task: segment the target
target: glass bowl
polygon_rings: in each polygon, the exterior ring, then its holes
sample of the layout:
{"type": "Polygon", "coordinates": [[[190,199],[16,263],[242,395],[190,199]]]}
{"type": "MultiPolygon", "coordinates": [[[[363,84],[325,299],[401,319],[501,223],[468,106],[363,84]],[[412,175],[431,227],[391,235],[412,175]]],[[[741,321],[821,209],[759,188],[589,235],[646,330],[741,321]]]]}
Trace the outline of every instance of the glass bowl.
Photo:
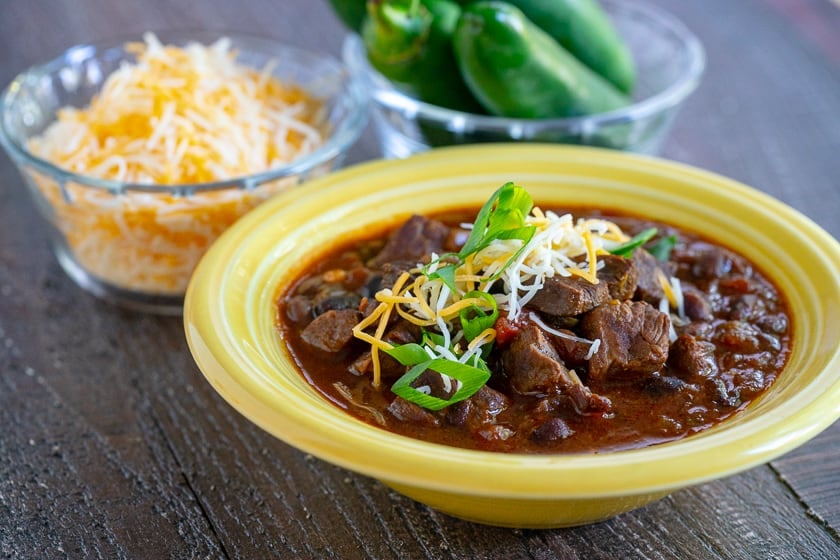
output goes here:
{"type": "Polygon", "coordinates": [[[348,35],[343,46],[343,57],[350,70],[362,77],[372,99],[372,115],[384,158],[404,157],[436,146],[490,142],[531,141],[598,146],[649,154],[658,152],[680,106],[698,85],[705,66],[705,57],[701,43],[680,21],[658,9],[639,3],[620,0],[602,0],[603,7],[631,52],[638,73],[632,105],[614,111],[581,117],[552,119],[517,119],[470,114],[424,103],[402,93],[369,64],[361,38],[354,34],[348,35]]]}
{"type": "Polygon", "coordinates": [[[365,163],[317,179],[317,189],[297,189],[267,202],[225,232],[202,260],[191,281],[184,308],[185,334],[195,361],[216,391],[252,422],[301,451],[381,481],[408,496],[454,516],[493,525],[538,528],[578,525],[602,520],[639,507],[674,491],[732,475],[768,461],[806,442],[840,417],[840,315],[836,311],[840,296],[840,278],[840,243],[806,217],[755,189],[711,173],[660,159],[612,150],[542,144],[519,143],[441,148],[408,158],[365,163]],[[361,421],[322,396],[306,381],[277,327],[276,299],[319,257],[335,245],[379,231],[416,213],[430,215],[450,210],[479,207],[495,189],[509,180],[526,187],[540,207],[601,208],[669,223],[732,248],[757,265],[787,297],[793,326],[792,353],[777,380],[761,398],[718,425],[684,439],[628,451],[549,455],[510,454],[455,448],[398,435],[361,421]],[[326,212],[319,200],[328,196],[333,204],[326,212]]]}
{"type": "Polygon", "coordinates": [[[179,314],[190,275],[207,247],[235,220],[266,199],[308,179],[325,174],[338,166],[367,123],[368,107],[366,91],[341,62],[329,56],[305,51],[267,38],[206,32],[161,33],[158,38],[166,45],[183,46],[191,42],[209,45],[222,37],[228,38],[237,63],[262,71],[271,63],[271,75],[284,84],[295,84],[320,104],[313,123],[324,139],[319,147],[281,166],[218,182],[168,185],[119,182],[70,172],[32,153],[29,142],[43,133],[56,119],[59,108],[87,106],[113,71],[136,58],[126,40],[74,46],[53,60],[25,71],[15,78],[0,98],[0,141],[18,167],[39,210],[49,226],[52,246],[61,266],[78,285],[99,297],[134,309],[167,314],[179,314]]]}

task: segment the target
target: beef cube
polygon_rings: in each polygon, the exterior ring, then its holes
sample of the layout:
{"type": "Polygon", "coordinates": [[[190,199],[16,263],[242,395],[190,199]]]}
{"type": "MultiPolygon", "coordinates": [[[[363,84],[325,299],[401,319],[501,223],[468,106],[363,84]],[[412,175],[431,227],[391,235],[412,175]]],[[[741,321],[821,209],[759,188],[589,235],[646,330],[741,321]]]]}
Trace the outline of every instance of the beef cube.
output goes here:
{"type": "Polygon", "coordinates": [[[764,333],[755,325],[741,321],[726,321],[716,326],[713,341],[719,345],[741,354],[749,354],[769,349],[776,350],[780,349],[780,343],[778,338],[770,334],[764,333]]]}
{"type": "Polygon", "coordinates": [[[581,332],[584,337],[601,340],[600,346],[589,362],[589,378],[594,381],[603,381],[607,378],[624,378],[645,375],[660,370],[665,363],[668,354],[670,318],[646,302],[625,302],[606,303],[583,316],[581,323],[581,332]]]}
{"type": "Polygon", "coordinates": [[[536,427],[531,433],[530,439],[539,444],[546,444],[556,442],[568,438],[574,434],[574,430],[571,429],[565,421],[560,418],[550,418],[536,427]]]}
{"type": "Polygon", "coordinates": [[[693,276],[703,279],[718,279],[728,274],[731,269],[731,260],[727,258],[726,253],[714,247],[706,245],[701,247],[698,245],[694,263],[691,269],[693,276]]]}
{"type": "Polygon", "coordinates": [[[466,400],[457,403],[447,408],[446,417],[447,422],[454,425],[465,426],[472,432],[476,432],[486,425],[494,423],[496,416],[508,407],[510,403],[507,396],[485,385],[480,388],[476,393],[466,400]]]}
{"type": "Polygon", "coordinates": [[[428,426],[438,426],[440,422],[437,416],[425,409],[400,397],[396,397],[390,404],[386,410],[399,420],[413,424],[428,426]]]}
{"type": "Polygon", "coordinates": [[[713,314],[711,306],[705,296],[698,289],[685,284],[682,288],[685,314],[694,321],[708,321],[713,318],[713,314]]]}
{"type": "Polygon", "coordinates": [[[520,394],[547,394],[557,387],[571,384],[568,369],[560,362],[560,358],[555,349],[539,327],[531,324],[521,329],[516,337],[502,355],[503,366],[513,389],[520,394]]]}
{"type": "Polygon", "coordinates": [[[600,406],[597,395],[593,395],[589,389],[582,383],[574,371],[569,370],[561,361],[556,350],[541,329],[532,324],[524,327],[502,355],[502,363],[512,389],[520,394],[531,395],[561,395],[571,400],[576,410],[581,413],[589,411],[600,406]]]}
{"type": "Polygon", "coordinates": [[[673,369],[674,373],[682,377],[691,377],[695,376],[706,377],[712,377],[718,373],[718,368],[715,358],[715,345],[709,342],[699,340],[689,334],[680,334],[669,349],[668,365],[673,369]]]}
{"type": "Polygon", "coordinates": [[[388,262],[395,261],[410,261],[414,263],[419,262],[433,252],[443,253],[450,234],[450,229],[441,222],[417,215],[412,215],[401,227],[391,234],[381,252],[368,263],[372,267],[377,268],[388,262]]]}
{"type": "Polygon", "coordinates": [[[528,307],[548,315],[562,317],[576,316],[588,311],[609,300],[610,294],[606,283],[599,281],[596,285],[578,276],[556,276],[545,279],[544,285],[528,303],[528,307]]]}
{"type": "Polygon", "coordinates": [[[352,328],[361,320],[361,315],[358,311],[350,309],[330,310],[320,315],[305,327],[301,334],[301,338],[312,347],[331,353],[337,352],[344,348],[353,338],[352,328]]]}
{"type": "Polygon", "coordinates": [[[767,311],[764,301],[754,294],[744,294],[731,299],[729,317],[730,319],[747,321],[757,319],[765,315],[767,311]]]}
{"type": "Polygon", "coordinates": [[[607,284],[610,297],[617,300],[626,300],[632,298],[636,290],[638,279],[638,272],[631,259],[613,255],[603,255],[598,259],[605,264],[598,270],[597,275],[599,279],[607,284]]]}
{"type": "Polygon", "coordinates": [[[572,368],[576,368],[585,366],[587,362],[587,358],[591,345],[578,337],[571,331],[567,329],[556,329],[569,336],[567,337],[548,332],[547,334],[559,356],[563,364],[572,368]]]}
{"type": "Polygon", "coordinates": [[[677,249],[672,254],[672,260],[681,263],[684,269],[695,278],[706,281],[724,278],[731,273],[741,274],[750,273],[751,268],[745,259],[725,249],[703,242],[694,242],[677,249]]]}
{"type": "Polygon", "coordinates": [[[665,296],[660,279],[663,274],[663,272],[656,258],[647,251],[641,248],[637,248],[633,253],[632,260],[633,264],[637,271],[637,284],[635,294],[635,299],[641,300],[656,305],[665,296]]]}
{"type": "MultiPolygon", "coordinates": [[[[396,283],[399,278],[404,272],[408,272],[418,266],[416,261],[399,260],[386,262],[381,265],[381,275],[377,291],[386,288],[392,288],[396,283]]],[[[376,293],[375,291],[372,295],[376,293]]]]}

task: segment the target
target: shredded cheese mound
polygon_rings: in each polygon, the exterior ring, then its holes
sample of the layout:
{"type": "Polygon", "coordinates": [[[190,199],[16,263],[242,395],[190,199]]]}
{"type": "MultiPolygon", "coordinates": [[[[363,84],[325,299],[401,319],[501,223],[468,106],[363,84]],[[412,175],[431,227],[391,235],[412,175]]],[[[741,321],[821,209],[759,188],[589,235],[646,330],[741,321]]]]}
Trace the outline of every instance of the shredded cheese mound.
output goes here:
{"type": "MultiPolygon", "coordinates": [[[[377,308],[354,328],[354,335],[372,346],[373,385],[378,387],[381,379],[379,351],[392,349],[393,345],[382,339],[387,324],[394,311],[408,321],[422,327],[436,327],[435,331],[441,334],[444,343],[425,348],[430,358],[443,357],[450,360],[467,363],[479,356],[484,346],[493,342],[496,336],[495,329],[489,327],[463,348],[459,343],[463,335],[454,321],[462,310],[471,306],[485,309],[489,303],[480,297],[465,297],[476,290],[488,293],[501,281],[503,290],[494,289],[492,295],[499,309],[506,311],[510,320],[516,320],[527,304],[545,284],[545,280],[556,275],[567,276],[575,275],[597,284],[598,256],[630,239],[615,223],[601,219],[574,219],[571,214],[558,215],[535,207],[525,221],[526,225],[535,226],[534,234],[524,247],[520,239],[497,239],[482,249],[467,256],[455,272],[455,291],[440,278],[430,278],[444,263],[433,253],[431,264],[425,267],[419,264],[411,273],[403,273],[392,288],[382,290],[376,294],[377,308]],[[376,325],[374,335],[364,331],[376,325]]],[[[570,337],[590,345],[587,360],[597,351],[601,341],[570,337]]],[[[570,336],[547,326],[532,313],[530,319],[546,329],[562,337],[570,336]]]]}
{"type": "MultiPolygon", "coordinates": [[[[238,178],[278,167],[313,151],[324,142],[318,124],[323,118],[320,102],[297,86],[282,83],[272,75],[273,63],[260,70],[237,63],[230,41],[224,38],[208,46],[192,43],[184,47],[164,46],[153,34],[145,34],[143,42],[126,46],[137,55],[136,63],[125,63],[106,79],[101,90],[84,109],[68,107],[58,110],[57,120],[28,144],[32,153],[68,171],[92,177],[153,186],[195,184],[238,178]]],[[[239,217],[270,196],[297,183],[296,177],[274,181],[251,190],[229,189],[194,192],[188,196],[132,190],[116,193],[71,182],[60,184],[46,176],[33,171],[32,181],[54,212],[54,220],[76,260],[93,275],[122,288],[160,294],[183,294],[194,266],[211,242],[239,217]]]]}

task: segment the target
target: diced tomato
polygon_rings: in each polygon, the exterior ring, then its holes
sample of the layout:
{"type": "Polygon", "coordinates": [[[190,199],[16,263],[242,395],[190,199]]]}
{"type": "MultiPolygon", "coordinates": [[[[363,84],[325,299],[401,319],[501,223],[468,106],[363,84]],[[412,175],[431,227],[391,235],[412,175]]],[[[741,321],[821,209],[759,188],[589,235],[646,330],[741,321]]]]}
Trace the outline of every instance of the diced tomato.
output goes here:
{"type": "Polygon", "coordinates": [[[515,338],[521,328],[520,324],[514,321],[509,320],[506,316],[500,315],[494,324],[494,328],[496,331],[496,343],[502,346],[506,345],[515,338]]]}

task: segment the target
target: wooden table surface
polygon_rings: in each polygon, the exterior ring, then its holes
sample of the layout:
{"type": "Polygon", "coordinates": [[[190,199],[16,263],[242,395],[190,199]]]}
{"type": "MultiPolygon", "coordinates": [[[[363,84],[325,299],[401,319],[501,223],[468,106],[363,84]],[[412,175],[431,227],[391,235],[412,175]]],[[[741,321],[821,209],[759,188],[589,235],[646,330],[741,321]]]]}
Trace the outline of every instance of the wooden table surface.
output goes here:
{"type": "MultiPolygon", "coordinates": [[[[0,558],[588,558],[840,558],[840,423],[789,455],[738,475],[679,492],[639,510],[596,525],[566,530],[510,530],[477,525],[444,516],[393,492],[377,482],[302,454],[253,426],[218,397],[194,365],[187,348],[180,318],[137,314],[103,303],[81,291],[62,271],[48,247],[45,231],[19,175],[6,157],[0,155],[0,558]]],[[[833,235],[840,238],[840,9],[828,0],[654,0],[680,17],[700,38],[707,49],[708,67],[702,84],[680,114],[662,155],[726,174],[764,190],[805,213],[833,235]]],[[[324,0],[259,0],[178,2],[162,0],[3,0],[0,10],[0,81],[4,86],[18,72],[79,42],[174,28],[250,31],[338,55],[344,32],[324,0]]],[[[350,154],[350,163],[376,158],[377,146],[370,128],[350,154]]]]}

